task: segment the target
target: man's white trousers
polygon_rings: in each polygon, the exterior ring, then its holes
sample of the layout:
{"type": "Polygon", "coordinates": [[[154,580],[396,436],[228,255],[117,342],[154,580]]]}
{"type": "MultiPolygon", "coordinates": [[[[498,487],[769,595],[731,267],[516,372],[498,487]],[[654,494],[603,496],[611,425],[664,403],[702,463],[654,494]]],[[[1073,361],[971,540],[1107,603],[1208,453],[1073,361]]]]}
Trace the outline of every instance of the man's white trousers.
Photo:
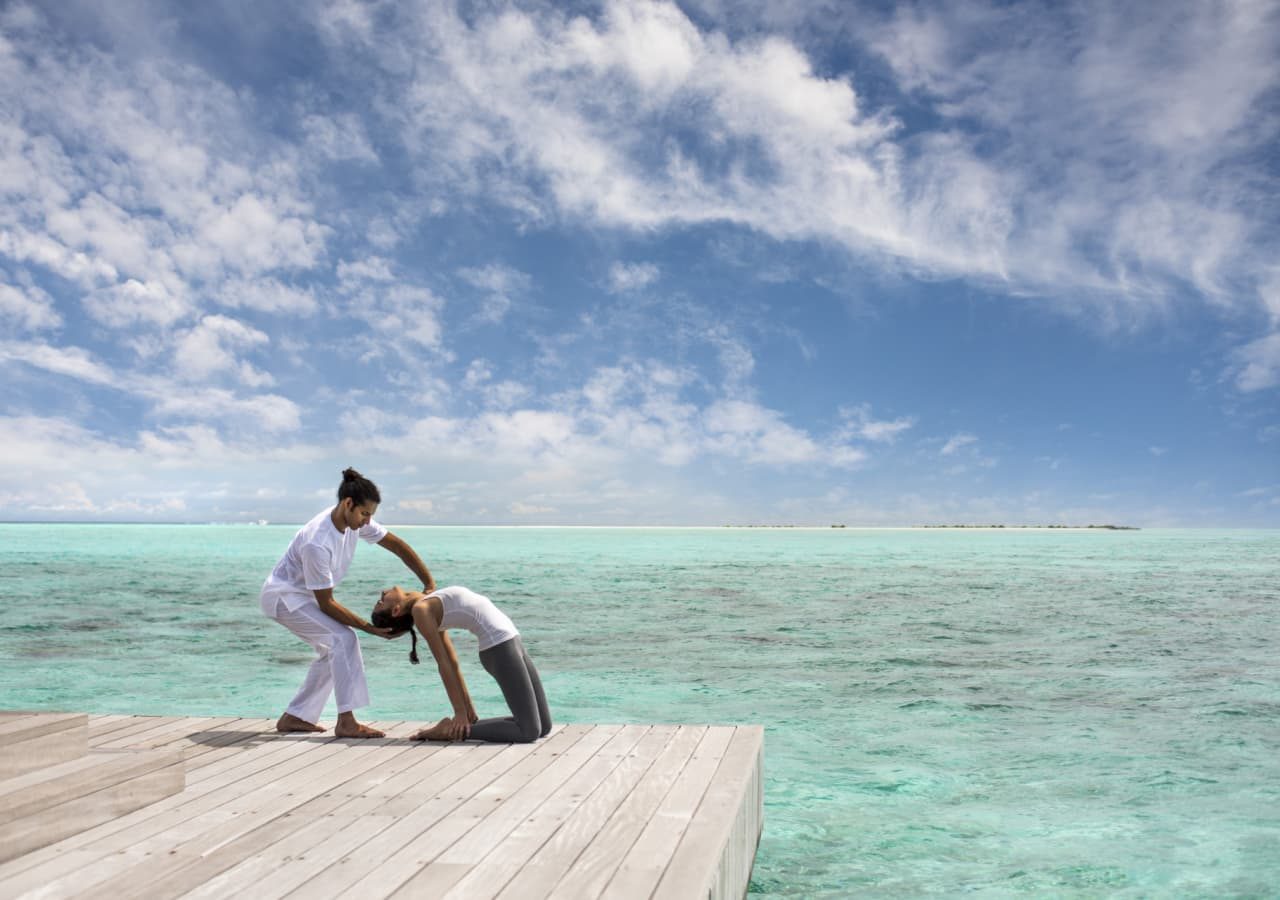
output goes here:
{"type": "Polygon", "coordinates": [[[262,606],[264,614],[278,622],[314,648],[317,654],[301,687],[287,708],[287,712],[306,722],[317,723],[331,693],[335,695],[338,713],[348,712],[369,705],[368,689],[359,642],[355,631],[325,614],[315,602],[307,602],[290,611],[282,598],[269,598],[264,594],[262,606]]]}

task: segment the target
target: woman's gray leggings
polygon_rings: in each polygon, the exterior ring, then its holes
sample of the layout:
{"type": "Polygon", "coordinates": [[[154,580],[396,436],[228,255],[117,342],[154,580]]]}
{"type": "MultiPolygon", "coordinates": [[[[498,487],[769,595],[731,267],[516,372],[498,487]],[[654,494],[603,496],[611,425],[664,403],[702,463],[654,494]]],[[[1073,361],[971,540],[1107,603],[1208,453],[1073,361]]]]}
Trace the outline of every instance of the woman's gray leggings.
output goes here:
{"type": "Polygon", "coordinates": [[[546,735],[553,726],[547,703],[537,671],[524,648],[520,636],[516,637],[482,651],[479,655],[482,665],[497,682],[512,714],[510,717],[483,719],[471,725],[469,738],[473,740],[509,743],[526,743],[546,735]]]}

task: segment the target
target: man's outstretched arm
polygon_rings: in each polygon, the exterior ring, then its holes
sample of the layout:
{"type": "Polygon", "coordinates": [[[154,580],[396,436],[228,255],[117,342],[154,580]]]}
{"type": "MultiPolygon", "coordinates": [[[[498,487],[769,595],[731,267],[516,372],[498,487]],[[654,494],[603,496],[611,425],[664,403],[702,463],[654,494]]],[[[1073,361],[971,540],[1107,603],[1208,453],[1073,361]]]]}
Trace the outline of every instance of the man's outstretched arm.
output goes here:
{"type": "Polygon", "coordinates": [[[426,592],[430,593],[436,589],[434,579],[426,565],[408,543],[401,539],[389,530],[386,534],[377,544],[395,554],[419,579],[423,585],[426,592]]]}

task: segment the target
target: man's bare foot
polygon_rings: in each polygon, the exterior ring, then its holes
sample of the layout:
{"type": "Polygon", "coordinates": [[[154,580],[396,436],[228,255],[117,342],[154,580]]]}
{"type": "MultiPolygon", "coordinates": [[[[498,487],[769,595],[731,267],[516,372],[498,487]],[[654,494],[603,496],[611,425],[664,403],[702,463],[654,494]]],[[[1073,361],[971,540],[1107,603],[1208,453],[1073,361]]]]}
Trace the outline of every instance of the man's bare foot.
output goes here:
{"type": "Polygon", "coordinates": [[[356,721],[352,711],[339,713],[334,732],[336,737],[345,738],[381,738],[386,736],[383,732],[364,725],[356,721]]]}
{"type": "Polygon", "coordinates": [[[450,741],[449,730],[450,719],[445,718],[429,726],[424,727],[410,736],[410,740],[421,741],[425,740],[444,741],[450,741]]]}
{"type": "Polygon", "coordinates": [[[305,732],[309,733],[324,732],[326,728],[317,724],[307,722],[287,712],[278,719],[276,726],[277,732],[284,733],[305,732]]]}

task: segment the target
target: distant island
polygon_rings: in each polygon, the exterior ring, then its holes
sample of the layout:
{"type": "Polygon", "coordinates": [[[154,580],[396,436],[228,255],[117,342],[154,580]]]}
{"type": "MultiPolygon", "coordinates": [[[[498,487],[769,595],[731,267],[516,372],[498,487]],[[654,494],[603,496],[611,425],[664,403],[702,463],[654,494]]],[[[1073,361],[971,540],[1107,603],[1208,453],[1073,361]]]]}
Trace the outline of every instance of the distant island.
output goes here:
{"type": "MultiPolygon", "coordinates": [[[[1140,530],[1138,526],[1106,524],[1073,525],[1055,524],[1017,524],[1013,525],[999,524],[925,524],[909,526],[883,526],[892,528],[903,527],[930,529],[1053,529],[1074,530],[1087,529],[1119,531],[1140,530]]],[[[806,528],[825,527],[816,525],[776,524],[724,524],[724,528],[762,528],[766,529],[789,528],[806,528]]],[[[829,528],[840,529],[848,527],[844,524],[830,524],[829,528]]],[[[873,528],[879,526],[863,526],[873,528]]]]}
{"type": "Polygon", "coordinates": [[[927,528],[981,528],[990,529],[995,528],[1002,529],[1006,528],[1015,529],[1092,529],[1121,531],[1126,530],[1141,530],[1136,526],[1117,525],[1111,524],[1067,525],[1059,524],[1037,525],[972,524],[941,524],[939,525],[922,525],[914,527],[927,528]]]}

